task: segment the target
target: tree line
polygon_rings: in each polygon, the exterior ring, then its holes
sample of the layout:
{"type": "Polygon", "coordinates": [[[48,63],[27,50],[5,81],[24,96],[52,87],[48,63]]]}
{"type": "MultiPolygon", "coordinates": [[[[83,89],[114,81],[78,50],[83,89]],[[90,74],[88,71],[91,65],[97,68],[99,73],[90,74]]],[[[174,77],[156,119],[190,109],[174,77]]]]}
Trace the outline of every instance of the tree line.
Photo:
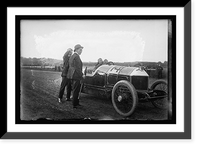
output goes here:
{"type": "MultiPolygon", "coordinates": [[[[56,67],[61,66],[62,68],[63,63],[63,62],[64,61],[50,58],[29,58],[21,57],[21,66],[58,66],[56,67]]],[[[147,62],[143,61],[145,62],[135,61],[137,62],[114,62],[115,65],[126,66],[143,66],[149,68],[156,68],[156,67],[159,63],[163,68],[167,68],[168,62],[166,61],[162,63],[163,62],[147,62]]],[[[86,66],[95,66],[96,64],[96,62],[83,62],[83,65],[86,66]]]]}

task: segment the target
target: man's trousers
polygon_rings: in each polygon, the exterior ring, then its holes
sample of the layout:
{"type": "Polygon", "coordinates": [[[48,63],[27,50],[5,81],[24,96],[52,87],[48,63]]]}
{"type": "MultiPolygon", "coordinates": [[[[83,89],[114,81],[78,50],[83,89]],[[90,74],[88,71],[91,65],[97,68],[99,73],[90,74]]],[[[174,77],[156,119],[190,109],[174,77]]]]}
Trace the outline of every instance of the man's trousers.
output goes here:
{"type": "Polygon", "coordinates": [[[61,99],[62,99],[65,89],[66,85],[67,87],[67,97],[65,98],[70,99],[71,91],[72,87],[71,89],[71,80],[66,77],[62,77],[62,80],[60,88],[59,97],[61,99]]]}
{"type": "Polygon", "coordinates": [[[79,105],[79,96],[81,85],[80,80],[73,80],[73,100],[72,101],[73,107],[77,107],[75,106],[79,105]]]}

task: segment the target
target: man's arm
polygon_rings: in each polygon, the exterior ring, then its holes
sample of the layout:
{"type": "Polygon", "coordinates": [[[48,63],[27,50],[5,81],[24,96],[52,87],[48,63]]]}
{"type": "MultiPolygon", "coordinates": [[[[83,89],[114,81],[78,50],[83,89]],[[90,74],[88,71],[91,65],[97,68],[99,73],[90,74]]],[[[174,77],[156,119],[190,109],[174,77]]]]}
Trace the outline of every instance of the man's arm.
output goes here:
{"type": "Polygon", "coordinates": [[[82,70],[82,63],[79,56],[77,56],[76,58],[75,56],[74,63],[75,70],[79,78],[80,76],[80,79],[83,75],[82,70]]]}

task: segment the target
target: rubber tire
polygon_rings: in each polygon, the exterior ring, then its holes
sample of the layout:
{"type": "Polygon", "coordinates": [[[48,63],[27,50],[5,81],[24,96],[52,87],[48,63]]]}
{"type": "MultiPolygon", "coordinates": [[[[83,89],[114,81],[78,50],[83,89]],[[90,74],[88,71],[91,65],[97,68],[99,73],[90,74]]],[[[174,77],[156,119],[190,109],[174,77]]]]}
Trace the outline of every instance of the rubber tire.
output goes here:
{"type": "MultiPolygon", "coordinates": [[[[157,80],[151,85],[150,89],[153,90],[154,90],[157,85],[159,84],[163,84],[167,85],[167,82],[164,80],[157,80]]],[[[156,99],[155,101],[151,101],[151,102],[156,108],[163,109],[167,109],[169,104],[168,103],[165,107],[161,106],[160,105],[156,103],[156,99]]]]}
{"type": "Polygon", "coordinates": [[[122,81],[117,82],[114,86],[112,90],[112,102],[113,106],[118,113],[123,116],[127,117],[131,115],[132,115],[132,114],[134,111],[138,103],[138,98],[136,90],[134,86],[129,82],[125,80],[120,80],[122,81]],[[133,101],[133,105],[130,111],[126,113],[121,112],[118,108],[115,102],[114,97],[115,90],[118,89],[116,88],[122,85],[122,86],[126,86],[129,90],[131,93],[133,101]]]}

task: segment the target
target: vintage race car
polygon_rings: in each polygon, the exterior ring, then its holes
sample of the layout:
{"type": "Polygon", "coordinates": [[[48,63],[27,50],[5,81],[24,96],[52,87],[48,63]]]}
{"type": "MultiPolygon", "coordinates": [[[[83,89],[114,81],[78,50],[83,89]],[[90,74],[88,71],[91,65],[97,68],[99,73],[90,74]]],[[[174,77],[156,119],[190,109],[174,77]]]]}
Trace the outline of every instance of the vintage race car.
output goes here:
{"type": "Polygon", "coordinates": [[[161,79],[157,80],[149,87],[149,76],[143,68],[144,67],[134,67],[118,66],[113,64],[111,65],[102,65],[96,69],[91,69],[85,68],[84,72],[86,76],[82,84],[81,92],[84,93],[103,97],[112,98],[112,103],[116,111],[121,115],[126,117],[132,115],[139,101],[151,101],[154,106],[158,108],[162,108],[166,109],[168,106],[168,89],[167,82],[161,79]]]}

